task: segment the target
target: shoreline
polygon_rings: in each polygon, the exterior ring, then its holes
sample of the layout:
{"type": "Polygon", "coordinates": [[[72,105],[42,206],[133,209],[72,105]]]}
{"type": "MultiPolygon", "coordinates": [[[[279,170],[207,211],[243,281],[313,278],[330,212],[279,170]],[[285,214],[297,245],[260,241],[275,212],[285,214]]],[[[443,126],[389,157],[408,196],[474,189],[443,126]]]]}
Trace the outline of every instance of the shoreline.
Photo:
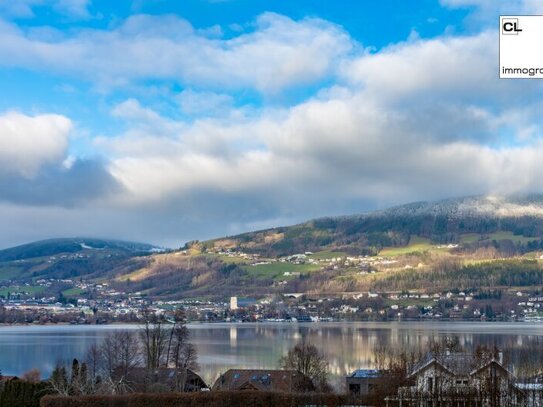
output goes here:
{"type": "MultiPolygon", "coordinates": [[[[190,321],[186,323],[187,327],[210,326],[218,326],[222,327],[233,326],[257,326],[312,327],[340,325],[366,326],[364,325],[387,326],[400,325],[408,327],[409,326],[425,325],[430,326],[434,325],[437,326],[444,324],[451,325],[478,325],[482,326],[511,325],[519,326],[523,325],[540,326],[543,328],[543,321],[489,321],[457,320],[429,320],[375,321],[339,321],[317,321],[313,322],[271,321],[247,322],[235,321],[237,322],[225,321],[210,322],[202,321],[190,321]]],[[[0,329],[11,328],[29,328],[33,327],[37,328],[42,327],[46,328],[57,327],[103,328],[112,327],[139,327],[140,324],[132,322],[116,322],[104,324],[74,324],[62,322],[58,323],[33,324],[33,323],[0,324],[0,329]]]]}

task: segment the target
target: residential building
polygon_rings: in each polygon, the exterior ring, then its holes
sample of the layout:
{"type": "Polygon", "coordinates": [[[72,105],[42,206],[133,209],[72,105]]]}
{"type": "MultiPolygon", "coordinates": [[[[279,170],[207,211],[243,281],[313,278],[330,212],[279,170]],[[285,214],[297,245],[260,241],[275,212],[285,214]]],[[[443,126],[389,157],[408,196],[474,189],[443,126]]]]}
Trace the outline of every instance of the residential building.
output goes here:
{"type": "Polygon", "coordinates": [[[352,394],[358,396],[363,396],[369,394],[376,389],[380,378],[382,377],[383,373],[382,371],[373,369],[357,369],[350,375],[346,377],[346,382],[348,391],[352,394]]]}
{"type": "Polygon", "coordinates": [[[212,388],[213,391],[230,390],[242,390],[285,392],[289,393],[296,392],[305,392],[314,391],[314,387],[311,380],[307,376],[300,372],[295,370],[265,370],[243,369],[230,369],[219,377],[214,384],[212,388]]]}
{"type": "Polygon", "coordinates": [[[515,383],[515,378],[503,364],[501,356],[497,359],[478,360],[472,355],[464,353],[446,353],[439,355],[430,354],[415,366],[407,376],[412,385],[399,388],[397,397],[387,397],[387,406],[467,406],[512,406],[523,405],[527,395],[515,383]]]}

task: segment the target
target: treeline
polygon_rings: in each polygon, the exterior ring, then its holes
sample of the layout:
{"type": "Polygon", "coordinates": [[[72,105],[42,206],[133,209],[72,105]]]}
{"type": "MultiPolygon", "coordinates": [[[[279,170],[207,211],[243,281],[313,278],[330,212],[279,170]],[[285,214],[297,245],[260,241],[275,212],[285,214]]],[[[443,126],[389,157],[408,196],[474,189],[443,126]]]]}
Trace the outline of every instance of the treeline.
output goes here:
{"type": "Polygon", "coordinates": [[[535,286],[543,284],[543,270],[536,260],[515,259],[488,261],[475,264],[463,265],[457,260],[447,258],[438,260],[428,268],[423,270],[415,269],[403,270],[390,274],[374,282],[375,289],[402,290],[414,289],[431,286],[436,289],[447,289],[455,287],[463,290],[494,287],[535,286]]]}
{"type": "MultiPolygon", "coordinates": [[[[273,229],[234,236],[228,239],[237,242],[240,248],[247,252],[260,254],[270,257],[281,256],[308,251],[318,251],[327,248],[339,249],[355,254],[375,254],[384,247],[398,247],[407,245],[411,236],[420,236],[429,239],[436,244],[460,243],[462,235],[470,233],[486,235],[501,231],[533,239],[523,243],[514,243],[514,250],[518,253],[542,249],[543,219],[538,217],[495,218],[483,216],[469,216],[459,217],[444,215],[407,215],[403,213],[386,212],[364,216],[332,217],[318,219],[298,225],[273,229]],[[269,239],[270,235],[278,238],[269,239]]],[[[197,244],[205,249],[211,242],[197,244]]],[[[511,246],[503,249],[510,250],[511,246]]],[[[471,247],[472,243],[466,245],[471,247]]]]}
{"type": "Polygon", "coordinates": [[[170,380],[172,374],[198,369],[196,348],[190,341],[190,336],[183,313],[179,312],[174,315],[172,320],[167,321],[162,317],[147,311],[138,331],[111,331],[101,344],[91,346],[83,360],[73,359],[70,367],[64,362],[58,362],[49,379],[40,381],[40,372],[36,369],[27,372],[20,378],[10,378],[4,381],[0,371],[0,407],[37,407],[42,397],[48,394],[64,396],[100,395],[104,396],[142,392],[183,392],[190,379],[185,373],[180,374],[181,380],[170,380]],[[160,376],[156,373],[164,371],[165,375],[160,376]]]}

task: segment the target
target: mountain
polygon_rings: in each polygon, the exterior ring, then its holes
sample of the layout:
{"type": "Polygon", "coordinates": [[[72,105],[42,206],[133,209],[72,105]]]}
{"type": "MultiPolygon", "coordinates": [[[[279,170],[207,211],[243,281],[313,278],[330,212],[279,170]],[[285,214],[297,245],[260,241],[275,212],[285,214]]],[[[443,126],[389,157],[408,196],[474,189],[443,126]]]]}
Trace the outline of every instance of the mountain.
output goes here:
{"type": "Polygon", "coordinates": [[[121,292],[137,292],[150,297],[163,299],[225,297],[236,295],[262,296],[280,292],[336,293],[378,290],[419,290],[429,286],[435,289],[510,289],[543,285],[543,271],[539,262],[543,255],[543,195],[512,196],[513,197],[478,196],[408,204],[363,214],[315,219],[297,225],[274,228],[200,242],[190,242],[182,250],[154,253],[158,248],[142,244],[90,239],[60,239],[40,242],[0,251],[0,279],[29,284],[38,278],[81,279],[104,282],[121,292]]]}
{"type": "Polygon", "coordinates": [[[35,242],[6,249],[0,251],[0,261],[5,261],[20,260],[71,253],[77,253],[93,251],[105,251],[109,254],[114,253],[139,254],[155,252],[163,249],[149,244],[113,240],[109,240],[90,238],[62,238],[58,239],[52,239],[35,242]]]}
{"type": "Polygon", "coordinates": [[[452,218],[473,217],[504,218],[532,217],[543,218],[543,194],[529,194],[525,195],[514,195],[510,197],[495,195],[476,196],[448,199],[432,202],[418,202],[394,207],[380,211],[373,212],[370,216],[403,216],[407,217],[420,216],[447,216],[452,218]]]}
{"type": "Polygon", "coordinates": [[[337,217],[328,217],[312,220],[295,226],[274,228],[205,242],[201,245],[208,248],[220,247],[225,249],[239,247],[250,252],[270,256],[280,256],[309,251],[316,251],[326,249],[341,249],[353,254],[376,254],[384,247],[400,247],[408,244],[413,235],[428,239],[436,244],[459,243],[466,234],[477,234],[482,235],[500,232],[509,232],[516,236],[531,238],[540,238],[543,233],[543,195],[532,194],[512,197],[482,196],[449,199],[433,202],[417,202],[365,214],[337,217]]]}
{"type": "Polygon", "coordinates": [[[147,256],[165,250],[149,244],[92,238],[60,238],[40,241],[22,245],[16,247],[0,250],[0,279],[15,279],[25,281],[39,278],[70,279],[78,277],[93,278],[100,277],[109,272],[114,268],[135,257],[147,256]]]}

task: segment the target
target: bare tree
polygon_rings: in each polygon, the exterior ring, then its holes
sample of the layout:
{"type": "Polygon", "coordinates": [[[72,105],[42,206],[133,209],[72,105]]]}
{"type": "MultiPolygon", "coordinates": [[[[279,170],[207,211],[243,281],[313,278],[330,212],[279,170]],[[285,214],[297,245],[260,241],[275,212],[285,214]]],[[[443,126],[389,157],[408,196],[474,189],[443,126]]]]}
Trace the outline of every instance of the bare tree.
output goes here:
{"type": "Polygon", "coordinates": [[[320,391],[327,392],[332,389],[327,380],[328,368],[328,363],[315,346],[304,341],[299,343],[289,350],[287,354],[280,359],[280,363],[283,368],[297,370],[304,374],[311,379],[316,388],[320,391]]]}
{"type": "Polygon", "coordinates": [[[430,352],[435,356],[442,356],[447,353],[459,353],[464,351],[457,336],[453,336],[451,337],[445,337],[440,339],[442,340],[437,341],[433,339],[429,342],[430,352]]]}
{"type": "Polygon", "coordinates": [[[100,375],[100,369],[102,365],[102,356],[100,348],[94,343],[88,350],[85,357],[85,362],[88,368],[88,375],[89,379],[92,383],[96,383],[96,382],[100,375]]]}
{"type": "Polygon", "coordinates": [[[61,395],[66,396],[70,395],[71,387],[66,368],[62,362],[57,362],[56,366],[52,373],[51,377],[49,380],[49,386],[53,392],[61,395]]]}
{"type": "Polygon", "coordinates": [[[143,355],[146,367],[149,369],[156,369],[160,367],[166,359],[167,345],[169,337],[164,319],[148,311],[144,313],[144,319],[142,327],[140,330],[140,338],[142,342],[143,350],[143,355]]]}
{"type": "MultiPolygon", "coordinates": [[[[22,378],[23,380],[34,383],[38,383],[40,380],[41,374],[39,370],[40,369],[35,368],[23,373],[22,378]]],[[[1,378],[1,373],[0,375],[0,380],[1,378]]]]}
{"type": "Polygon", "coordinates": [[[195,371],[199,370],[199,365],[197,361],[198,357],[197,349],[195,345],[191,343],[186,343],[184,346],[179,358],[176,361],[176,368],[190,369],[195,371]]]}
{"type": "Polygon", "coordinates": [[[122,331],[114,333],[114,340],[116,341],[119,352],[117,369],[120,369],[125,377],[129,374],[132,369],[139,365],[141,359],[139,349],[139,342],[136,333],[132,331],[122,331]]]}
{"type": "Polygon", "coordinates": [[[187,368],[194,370],[198,370],[199,367],[197,363],[197,349],[193,344],[189,342],[190,336],[190,332],[184,324],[172,328],[173,337],[172,344],[173,342],[170,362],[176,369],[187,368]]]}

